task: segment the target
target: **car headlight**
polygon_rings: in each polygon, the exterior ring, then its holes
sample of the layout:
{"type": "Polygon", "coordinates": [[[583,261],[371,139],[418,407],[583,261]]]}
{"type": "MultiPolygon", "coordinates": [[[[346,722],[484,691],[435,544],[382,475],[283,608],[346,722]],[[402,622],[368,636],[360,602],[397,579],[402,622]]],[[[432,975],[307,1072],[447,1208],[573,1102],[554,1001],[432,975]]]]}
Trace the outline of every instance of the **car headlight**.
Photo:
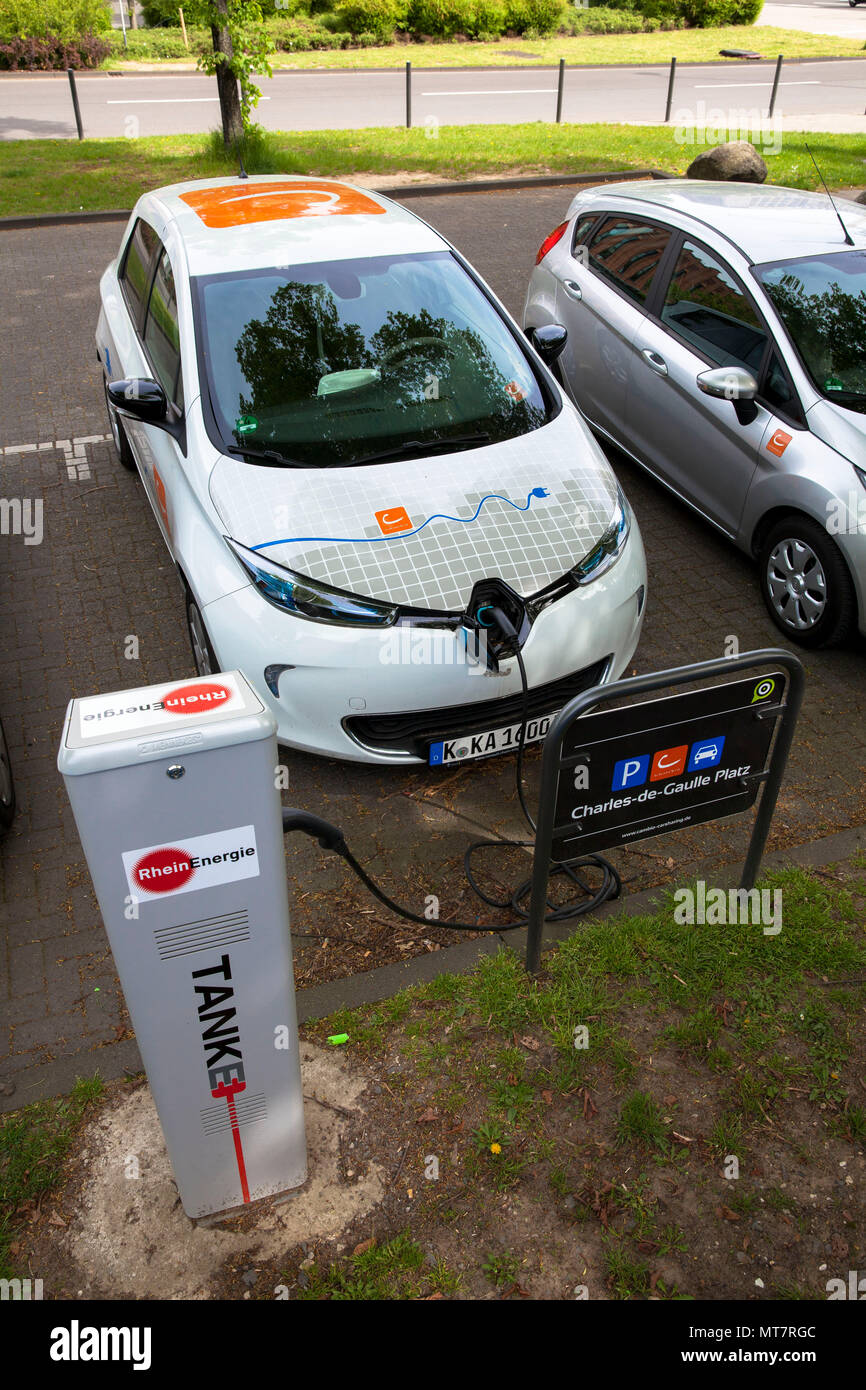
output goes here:
{"type": "Polygon", "coordinates": [[[268,561],[226,536],[227,542],[261,594],[276,607],[307,619],[351,626],[385,626],[395,622],[398,607],[341,592],[268,561]]]}
{"type": "Polygon", "coordinates": [[[618,486],[616,505],[612,519],[600,540],[584,559],[574,566],[572,572],[581,584],[593,581],[607,571],[618,560],[627,539],[630,527],[630,509],[622,491],[618,486]]]}

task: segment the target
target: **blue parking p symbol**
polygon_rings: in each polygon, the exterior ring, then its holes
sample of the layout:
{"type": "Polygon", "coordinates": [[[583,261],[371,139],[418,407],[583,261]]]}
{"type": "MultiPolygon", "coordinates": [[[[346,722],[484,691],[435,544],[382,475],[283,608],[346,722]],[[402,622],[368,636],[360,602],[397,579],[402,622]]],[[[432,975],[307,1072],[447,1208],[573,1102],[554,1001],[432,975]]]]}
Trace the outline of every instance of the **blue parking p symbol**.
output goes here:
{"type": "Polygon", "coordinates": [[[614,767],[612,790],[622,790],[629,787],[643,785],[647,779],[650,755],[641,755],[618,761],[614,767]]]}

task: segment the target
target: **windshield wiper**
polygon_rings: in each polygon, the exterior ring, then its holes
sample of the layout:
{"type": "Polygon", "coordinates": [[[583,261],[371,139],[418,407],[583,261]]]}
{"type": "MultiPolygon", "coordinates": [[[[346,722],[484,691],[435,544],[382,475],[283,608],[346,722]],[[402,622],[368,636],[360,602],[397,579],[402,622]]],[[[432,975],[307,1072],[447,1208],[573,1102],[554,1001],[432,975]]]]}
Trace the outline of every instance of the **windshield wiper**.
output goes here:
{"type": "Polygon", "coordinates": [[[245,446],[229,445],[225,447],[228,453],[265,461],[269,463],[280,464],[292,467],[303,467],[314,466],[284,455],[275,450],[261,449],[245,446]]]}
{"type": "Polygon", "coordinates": [[[359,466],[364,464],[400,458],[408,455],[461,448],[490,442],[490,434],[481,432],[444,439],[426,441],[411,440],[384,450],[366,455],[340,466],[359,466]]]}

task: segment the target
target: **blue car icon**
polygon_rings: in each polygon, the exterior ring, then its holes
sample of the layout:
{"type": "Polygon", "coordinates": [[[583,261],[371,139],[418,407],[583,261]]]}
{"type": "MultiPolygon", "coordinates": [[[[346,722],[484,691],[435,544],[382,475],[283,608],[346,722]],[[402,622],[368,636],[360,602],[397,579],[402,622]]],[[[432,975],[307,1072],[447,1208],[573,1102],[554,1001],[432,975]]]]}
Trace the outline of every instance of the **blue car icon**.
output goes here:
{"type": "Polygon", "coordinates": [[[725,740],[725,736],[718,736],[714,738],[702,740],[692,745],[688,766],[688,771],[698,770],[704,767],[712,767],[721,762],[725,740]]]}

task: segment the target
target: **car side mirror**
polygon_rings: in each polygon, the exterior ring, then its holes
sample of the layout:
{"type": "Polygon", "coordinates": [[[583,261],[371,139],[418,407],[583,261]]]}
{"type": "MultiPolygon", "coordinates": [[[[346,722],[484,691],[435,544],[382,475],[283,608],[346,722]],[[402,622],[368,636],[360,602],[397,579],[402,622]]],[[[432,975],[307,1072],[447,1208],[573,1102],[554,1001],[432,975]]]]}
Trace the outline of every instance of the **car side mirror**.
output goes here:
{"type": "Polygon", "coordinates": [[[107,391],[109,402],[120,413],[148,423],[161,424],[165,423],[168,411],[168,402],[164,389],[156,380],[147,378],[134,378],[117,380],[108,384],[107,391]]]}
{"type": "Polygon", "coordinates": [[[758,389],[757,381],[752,374],[741,368],[731,366],[711,369],[698,375],[696,379],[699,390],[714,398],[730,400],[741,424],[750,424],[756,417],[758,412],[754,402],[758,389]]]}
{"type": "Polygon", "coordinates": [[[528,337],[530,342],[546,365],[550,366],[561,354],[566,344],[568,336],[567,330],[563,325],[551,324],[529,330],[528,337]]]}

